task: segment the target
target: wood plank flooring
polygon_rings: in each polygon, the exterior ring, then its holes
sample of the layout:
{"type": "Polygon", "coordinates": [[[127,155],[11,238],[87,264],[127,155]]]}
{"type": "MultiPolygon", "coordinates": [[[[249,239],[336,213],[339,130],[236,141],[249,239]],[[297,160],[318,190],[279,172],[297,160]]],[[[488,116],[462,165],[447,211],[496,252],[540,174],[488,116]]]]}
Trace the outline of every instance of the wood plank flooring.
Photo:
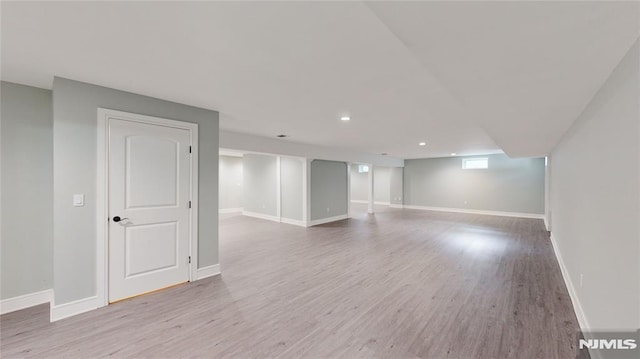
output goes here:
{"type": "Polygon", "coordinates": [[[387,209],[370,216],[363,212],[351,219],[306,229],[299,227],[235,215],[225,215],[220,222],[221,275],[126,301],[54,323],[48,323],[48,306],[44,305],[4,315],[0,319],[1,358],[91,358],[95,357],[212,358],[361,358],[575,358],[578,324],[546,231],[541,220],[397,209],[387,209]]]}

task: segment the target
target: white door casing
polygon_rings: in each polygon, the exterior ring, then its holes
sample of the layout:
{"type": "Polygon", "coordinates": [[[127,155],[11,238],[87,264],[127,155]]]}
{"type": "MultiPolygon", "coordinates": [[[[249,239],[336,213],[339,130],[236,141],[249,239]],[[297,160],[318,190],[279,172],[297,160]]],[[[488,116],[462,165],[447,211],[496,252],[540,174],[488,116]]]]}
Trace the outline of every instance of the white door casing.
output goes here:
{"type": "Polygon", "coordinates": [[[104,164],[104,201],[103,213],[108,218],[104,230],[104,257],[102,274],[98,262],[98,298],[103,297],[104,304],[188,281],[196,268],[197,220],[196,212],[197,202],[193,197],[197,197],[197,162],[194,167],[194,156],[197,143],[197,125],[188,123],[100,109],[99,120],[104,122],[106,132],[104,164]],[[121,221],[115,222],[114,217],[120,217],[121,221]],[[101,276],[105,288],[101,289],[101,276]]]}

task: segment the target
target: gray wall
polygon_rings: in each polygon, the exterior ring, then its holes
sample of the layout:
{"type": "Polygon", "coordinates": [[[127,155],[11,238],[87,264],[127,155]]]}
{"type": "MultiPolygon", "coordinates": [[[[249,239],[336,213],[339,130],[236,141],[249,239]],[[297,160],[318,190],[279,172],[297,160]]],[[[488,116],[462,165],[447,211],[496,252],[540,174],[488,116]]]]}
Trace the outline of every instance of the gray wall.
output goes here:
{"type": "Polygon", "coordinates": [[[403,204],[403,167],[394,167],[390,169],[390,203],[392,204],[399,205],[403,204]]]}
{"type": "Polygon", "coordinates": [[[639,286],[640,234],[640,113],[639,46],[637,40],[632,48],[550,155],[550,209],[552,220],[552,233],[588,323],[591,329],[606,330],[637,329],[640,325],[640,290],[639,286]],[[583,274],[583,286],[579,284],[583,274]]]}
{"type": "Polygon", "coordinates": [[[274,156],[251,154],[245,154],[243,158],[243,208],[245,211],[258,213],[277,217],[277,158],[274,156]]]}
{"type": "Polygon", "coordinates": [[[311,220],[316,220],[343,215],[347,215],[347,190],[347,163],[341,162],[318,160],[313,160],[311,163],[310,180],[311,220]]]}
{"type": "Polygon", "coordinates": [[[374,167],[374,201],[381,203],[390,203],[390,167],[374,167]]]}
{"type": "Polygon", "coordinates": [[[513,212],[539,214],[544,214],[545,187],[544,182],[545,173],[544,158],[529,158],[511,159],[502,153],[497,155],[477,156],[476,157],[489,157],[489,168],[480,170],[462,170],[462,157],[456,157],[406,160],[404,170],[404,204],[409,205],[513,212]]]}
{"type": "Polygon", "coordinates": [[[353,201],[368,201],[368,173],[358,173],[358,164],[352,164],[351,167],[350,190],[350,199],[353,201]]]}
{"type": "Polygon", "coordinates": [[[6,299],[52,288],[53,276],[53,183],[53,128],[51,91],[11,83],[1,82],[1,89],[1,192],[2,218],[0,243],[1,253],[1,276],[0,299],[6,299]]]}
{"type": "Polygon", "coordinates": [[[296,220],[302,220],[303,212],[303,184],[303,159],[298,159],[285,157],[281,157],[281,217],[296,220]]]}
{"type": "Polygon", "coordinates": [[[243,162],[242,157],[228,156],[221,155],[219,158],[219,209],[235,209],[243,207],[242,203],[243,191],[242,187],[243,181],[243,162]]]}
{"type": "Polygon", "coordinates": [[[218,132],[219,124],[217,112],[188,106],[121,91],[55,77],[53,84],[53,113],[54,117],[53,140],[53,154],[55,166],[53,171],[54,191],[54,288],[56,305],[93,296],[96,292],[95,274],[96,240],[96,165],[97,111],[99,107],[189,122],[199,123],[199,268],[218,263],[218,132]],[[85,207],[73,207],[71,199],[74,193],[85,193],[85,207]]]}

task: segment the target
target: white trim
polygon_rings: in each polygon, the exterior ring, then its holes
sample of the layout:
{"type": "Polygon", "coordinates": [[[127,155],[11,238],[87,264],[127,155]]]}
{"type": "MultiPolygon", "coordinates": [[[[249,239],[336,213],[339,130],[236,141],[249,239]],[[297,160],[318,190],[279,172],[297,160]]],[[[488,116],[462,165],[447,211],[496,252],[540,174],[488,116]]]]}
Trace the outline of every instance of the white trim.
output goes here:
{"type": "Polygon", "coordinates": [[[218,210],[219,214],[237,213],[241,213],[243,210],[243,208],[239,207],[241,208],[232,208],[220,209],[218,210]]]}
{"type": "Polygon", "coordinates": [[[4,314],[27,308],[38,305],[51,302],[53,293],[52,289],[48,289],[41,291],[27,294],[6,299],[0,300],[0,314],[4,314]]]}
{"type": "MultiPolygon", "coordinates": [[[[107,114],[104,109],[98,108],[97,113],[97,141],[96,202],[96,296],[100,302],[100,307],[108,305],[108,263],[107,259],[108,255],[108,221],[104,219],[108,218],[107,181],[107,171],[108,163],[107,159],[108,147],[108,125],[107,114]]],[[[52,322],[54,317],[52,305],[50,315],[52,322]]],[[[53,305],[54,298],[52,298],[53,305]]]]}
{"type": "Polygon", "coordinates": [[[308,225],[309,226],[314,226],[327,223],[343,220],[348,219],[348,217],[345,213],[345,215],[341,215],[332,217],[315,220],[310,221],[308,225]]]}
{"type": "Polygon", "coordinates": [[[85,298],[67,303],[59,305],[52,305],[50,313],[50,321],[52,322],[73,316],[103,307],[102,299],[96,296],[85,298]]]}
{"type": "Polygon", "coordinates": [[[282,205],[281,172],[281,158],[280,156],[276,156],[276,215],[279,219],[280,218],[282,217],[281,212],[282,214],[282,205]]]}
{"type": "Polygon", "coordinates": [[[374,213],[374,200],[375,196],[374,191],[375,191],[374,182],[374,168],[373,164],[368,164],[369,168],[368,175],[368,182],[367,195],[368,193],[367,211],[370,215],[374,213]]]}
{"type": "Polygon", "coordinates": [[[199,231],[199,146],[199,124],[183,122],[179,125],[186,126],[182,128],[190,130],[191,144],[192,150],[190,158],[190,171],[191,186],[190,197],[191,202],[190,221],[190,255],[191,259],[190,274],[190,281],[196,280],[199,260],[198,253],[199,231]]]}
{"type": "Polygon", "coordinates": [[[303,172],[302,193],[303,211],[302,216],[304,224],[308,224],[310,217],[311,210],[310,209],[310,189],[311,167],[311,160],[305,158],[303,161],[303,172]]]}
{"type": "Polygon", "coordinates": [[[234,157],[242,158],[244,155],[244,153],[240,151],[229,150],[220,148],[219,151],[219,156],[223,156],[234,157]]]}
{"type": "Polygon", "coordinates": [[[470,157],[466,158],[462,158],[462,169],[467,170],[473,170],[477,169],[479,170],[484,169],[488,169],[489,163],[489,158],[487,157],[470,157]],[[480,160],[485,160],[486,162],[486,167],[468,167],[467,162],[479,161],[480,160]]]}
{"type": "Polygon", "coordinates": [[[347,168],[347,192],[346,190],[347,196],[347,217],[352,219],[351,206],[351,163],[347,162],[346,164],[347,168]]]}
{"type": "MultiPolygon", "coordinates": [[[[350,200],[351,203],[366,204],[370,203],[369,202],[368,200],[350,200]]],[[[388,206],[392,204],[390,202],[374,201],[374,205],[386,205],[388,206]]]]}
{"type": "Polygon", "coordinates": [[[221,274],[220,265],[221,264],[217,264],[213,265],[197,269],[197,273],[196,280],[199,280],[213,276],[221,274]]]}
{"type": "MultiPolygon", "coordinates": [[[[585,336],[585,339],[589,339],[590,327],[587,321],[586,316],[579,300],[577,293],[563,259],[556,240],[552,232],[550,235],[550,239],[557,261],[559,265],[564,282],[568,292],[580,327],[585,336]]],[[[589,349],[590,356],[594,359],[599,359],[603,357],[598,349],[589,349]]]]}
{"type": "Polygon", "coordinates": [[[245,216],[268,220],[276,222],[280,222],[280,218],[276,216],[253,212],[243,210],[242,213],[245,216]]]}
{"type": "Polygon", "coordinates": [[[550,240],[558,263],[566,286],[568,291],[580,326],[583,331],[588,331],[589,326],[587,322],[586,317],[579,301],[575,287],[574,287],[563,259],[556,240],[552,232],[550,236],[550,240]]]}
{"type": "Polygon", "coordinates": [[[550,229],[548,224],[548,220],[546,215],[544,215],[543,220],[544,220],[544,224],[547,231],[551,230],[550,229]]]}
{"type": "MultiPolygon", "coordinates": [[[[199,165],[198,154],[198,124],[194,123],[155,117],[102,108],[97,108],[97,156],[96,223],[96,295],[93,297],[51,308],[51,318],[56,317],[60,319],[67,316],[54,315],[54,309],[59,307],[58,312],[65,313],[80,310],[86,307],[99,308],[108,304],[108,223],[107,219],[108,215],[108,146],[109,122],[110,118],[134,122],[165,126],[188,130],[190,134],[190,143],[192,150],[190,158],[190,190],[191,210],[189,214],[190,231],[189,229],[189,253],[191,260],[189,271],[189,280],[193,281],[197,276],[198,254],[198,187],[199,165]],[[65,309],[67,305],[81,309],[65,309]]],[[[81,313],[81,310],[76,313],[69,316],[81,313]]]]}
{"type": "Polygon", "coordinates": [[[390,204],[389,207],[392,208],[400,208],[400,209],[404,208],[404,205],[402,204],[390,204]]]}
{"type": "Polygon", "coordinates": [[[456,208],[436,207],[424,206],[404,205],[403,208],[407,209],[422,210],[459,213],[476,214],[498,216],[523,218],[540,219],[544,218],[543,214],[524,213],[514,212],[493,211],[485,210],[463,209],[456,208]]]}
{"type": "Polygon", "coordinates": [[[302,220],[298,220],[281,217],[280,219],[281,223],[295,225],[303,227],[307,227],[307,223],[306,222],[302,220]]]}

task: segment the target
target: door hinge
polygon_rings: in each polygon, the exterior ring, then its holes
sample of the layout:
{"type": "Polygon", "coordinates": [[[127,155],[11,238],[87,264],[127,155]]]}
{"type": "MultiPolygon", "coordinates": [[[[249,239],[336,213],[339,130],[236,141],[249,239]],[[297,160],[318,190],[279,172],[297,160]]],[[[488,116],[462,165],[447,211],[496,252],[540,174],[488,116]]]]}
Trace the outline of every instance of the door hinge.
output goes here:
{"type": "Polygon", "coordinates": [[[192,208],[192,203],[190,200],[188,203],[188,208],[192,208]]]}
{"type": "Polygon", "coordinates": [[[188,263],[191,263],[191,256],[189,256],[188,259],[188,263]]]}
{"type": "Polygon", "coordinates": [[[192,146],[189,146],[189,153],[192,153],[192,146]]]}

